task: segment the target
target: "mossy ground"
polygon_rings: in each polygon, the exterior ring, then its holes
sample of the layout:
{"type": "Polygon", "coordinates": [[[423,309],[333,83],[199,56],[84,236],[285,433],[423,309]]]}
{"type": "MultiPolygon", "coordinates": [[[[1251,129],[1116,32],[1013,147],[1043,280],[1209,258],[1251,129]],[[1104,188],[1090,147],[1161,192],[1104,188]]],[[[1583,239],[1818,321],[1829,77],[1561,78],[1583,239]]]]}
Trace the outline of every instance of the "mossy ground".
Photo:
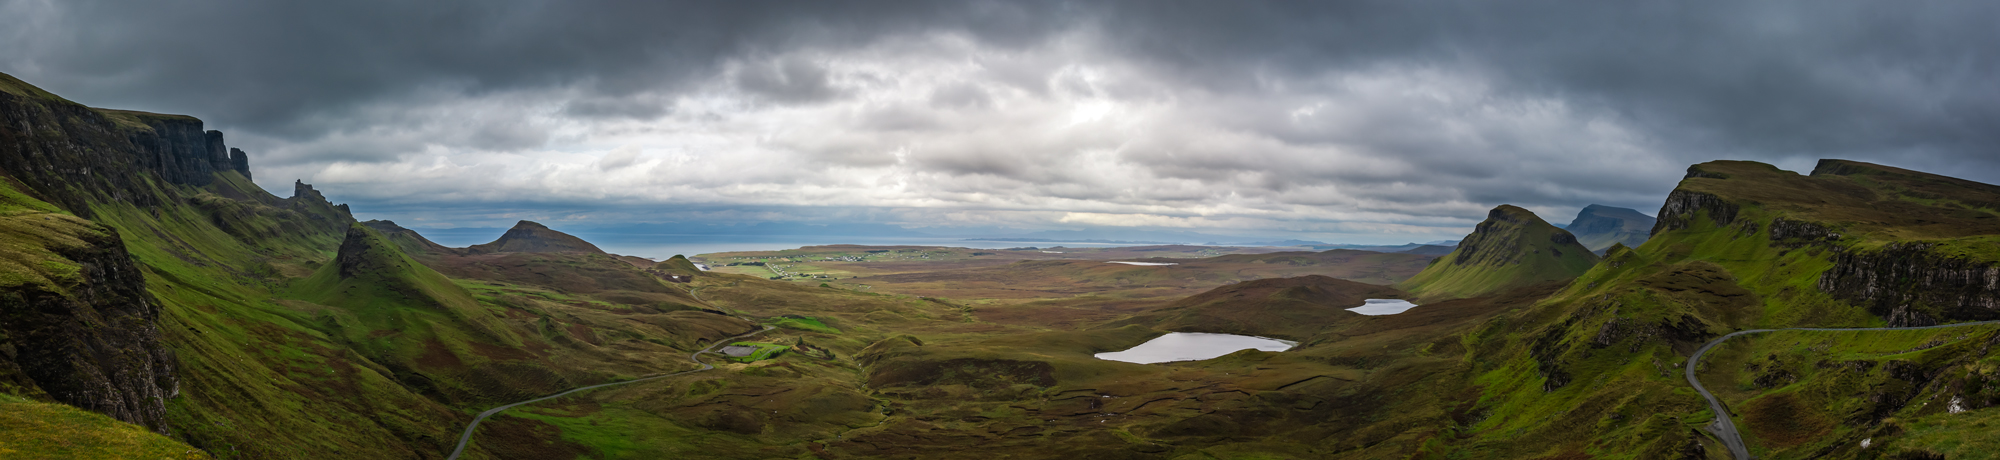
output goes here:
{"type": "Polygon", "coordinates": [[[828,325],[817,318],[792,315],[794,316],[783,316],[776,318],[769,323],[774,326],[792,329],[832,334],[839,334],[840,330],[828,325]]]}

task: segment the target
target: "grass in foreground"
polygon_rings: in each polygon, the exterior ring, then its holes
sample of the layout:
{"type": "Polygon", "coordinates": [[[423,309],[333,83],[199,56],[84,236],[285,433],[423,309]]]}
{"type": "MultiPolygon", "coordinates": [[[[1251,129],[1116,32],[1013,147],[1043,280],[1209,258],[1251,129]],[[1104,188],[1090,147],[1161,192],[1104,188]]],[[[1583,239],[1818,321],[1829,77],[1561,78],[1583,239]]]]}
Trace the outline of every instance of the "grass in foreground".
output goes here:
{"type": "Polygon", "coordinates": [[[107,416],[60,404],[38,402],[0,393],[0,458],[21,459],[89,458],[96,459],[209,459],[208,454],[181,442],[146,430],[139,426],[117,421],[107,416]]]}

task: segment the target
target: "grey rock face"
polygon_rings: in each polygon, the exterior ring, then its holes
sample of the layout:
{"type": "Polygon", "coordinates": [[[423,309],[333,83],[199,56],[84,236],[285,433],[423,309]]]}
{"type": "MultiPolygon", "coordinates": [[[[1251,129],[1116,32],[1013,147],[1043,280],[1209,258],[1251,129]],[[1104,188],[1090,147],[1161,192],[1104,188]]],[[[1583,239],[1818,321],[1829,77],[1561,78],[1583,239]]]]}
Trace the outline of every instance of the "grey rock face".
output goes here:
{"type": "Polygon", "coordinates": [[[80,282],[59,293],[34,284],[0,288],[0,348],[9,370],[20,373],[14,384],[28,384],[56,401],[101,413],[166,434],[165,400],[179,394],[175,358],[161,342],[158,326],[159,304],[146,290],[145,279],[127,253],[115,230],[100,227],[101,235],[77,235],[88,243],[79,249],[57,250],[59,255],[81,265],[80,282]]]}
{"type": "Polygon", "coordinates": [[[1688,228],[1698,212],[1706,212],[1710,219],[1720,225],[1728,225],[1734,222],[1740,209],[1738,206],[1712,194],[1677,189],[1672,192],[1658,214],[1657,221],[1648,235],[1657,235],[1661,232],[1688,228]]]}
{"type": "Polygon", "coordinates": [[[1885,318],[1891,327],[1927,326],[1954,321],[1978,321],[2000,319],[2000,265],[1975,262],[1939,255],[1926,243],[1892,243],[1877,251],[1840,253],[1834,257],[1835,266],[1822,274],[1817,287],[1837,298],[1865,306],[1872,313],[1885,318]]]}

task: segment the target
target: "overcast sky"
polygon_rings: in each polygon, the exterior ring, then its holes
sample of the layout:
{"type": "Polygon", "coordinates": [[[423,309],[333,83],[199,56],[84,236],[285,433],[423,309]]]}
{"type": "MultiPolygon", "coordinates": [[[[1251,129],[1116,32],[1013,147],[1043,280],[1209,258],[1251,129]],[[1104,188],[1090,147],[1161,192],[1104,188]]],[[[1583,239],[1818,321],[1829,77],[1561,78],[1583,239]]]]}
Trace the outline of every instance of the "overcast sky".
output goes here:
{"type": "Polygon", "coordinates": [[[1559,224],[1592,202],[1655,212],[1690,163],[1747,158],[1806,173],[1817,158],[1850,158],[2000,183],[2000,2],[1766,1],[1673,2],[1525,1],[1163,2],[871,2],[341,1],[337,2],[0,0],[0,70],[87,105],[195,115],[249,153],[258,183],[285,196],[300,178],[368,218],[391,218],[412,227],[504,226],[521,217],[551,221],[872,222],[914,226],[998,226],[1041,229],[1128,226],[1353,242],[1399,242],[1457,238],[1499,203],[1522,205],[1559,224]]]}

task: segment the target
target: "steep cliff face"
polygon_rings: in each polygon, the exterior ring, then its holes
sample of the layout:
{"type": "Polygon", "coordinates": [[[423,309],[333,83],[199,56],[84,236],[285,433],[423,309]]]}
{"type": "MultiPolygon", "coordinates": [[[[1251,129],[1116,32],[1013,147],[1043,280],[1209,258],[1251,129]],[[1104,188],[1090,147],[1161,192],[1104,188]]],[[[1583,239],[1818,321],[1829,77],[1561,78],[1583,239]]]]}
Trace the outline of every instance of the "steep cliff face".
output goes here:
{"type": "Polygon", "coordinates": [[[38,396],[102,413],[161,432],[167,432],[165,400],[179,392],[175,358],[162,343],[156,322],[161,310],[116,230],[82,219],[92,215],[91,203],[112,202],[147,207],[161,205],[163,196],[149,180],[183,184],[207,183],[214,167],[209,135],[191,118],[92,109],[67,101],[0,73],[0,177],[0,250],[0,361],[0,380],[9,392],[38,396]]]}
{"type": "Polygon", "coordinates": [[[147,292],[145,279],[128,254],[116,231],[64,213],[18,193],[10,186],[0,182],[0,237],[8,245],[0,250],[0,391],[41,397],[101,413],[163,433],[167,431],[164,402],[180,392],[173,354],[161,343],[156,321],[160,314],[159,303],[147,292]]]}
{"type": "Polygon", "coordinates": [[[143,207],[158,206],[162,193],[173,199],[173,193],[149,186],[135,171],[148,173],[153,180],[176,185],[208,185],[218,172],[235,170],[248,176],[248,155],[236,159],[223,143],[222,132],[204,130],[202,122],[194,117],[90,108],[55,96],[4,74],[0,74],[0,174],[14,177],[38,195],[80,216],[89,217],[87,201],[130,202],[143,207]]]}
{"type": "Polygon", "coordinates": [[[1566,280],[1581,274],[1597,262],[1598,257],[1579,243],[1574,235],[1551,225],[1525,209],[1509,205],[1503,205],[1494,209],[1452,253],[1435,260],[1423,271],[1396,286],[1429,301],[1471,297],[1547,281],[1566,280]]]}
{"type": "Polygon", "coordinates": [[[2000,264],[1947,256],[1934,251],[1935,243],[1891,243],[1878,250],[1847,252],[1834,257],[1834,266],[1821,276],[1818,287],[1836,297],[1866,307],[1870,312],[1883,318],[1893,327],[1927,326],[1950,322],[2000,320],[2000,264]]]}

